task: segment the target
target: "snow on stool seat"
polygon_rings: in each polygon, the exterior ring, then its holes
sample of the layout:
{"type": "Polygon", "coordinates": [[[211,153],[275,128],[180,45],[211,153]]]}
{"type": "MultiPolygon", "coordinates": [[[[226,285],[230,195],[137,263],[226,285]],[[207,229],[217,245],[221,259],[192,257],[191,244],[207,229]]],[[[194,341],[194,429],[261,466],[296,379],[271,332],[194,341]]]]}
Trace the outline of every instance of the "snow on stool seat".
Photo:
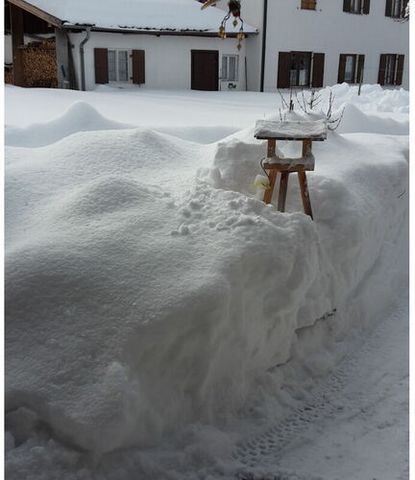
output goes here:
{"type": "Polygon", "coordinates": [[[315,166],[315,160],[312,151],[312,141],[324,141],[327,137],[327,122],[323,119],[312,121],[279,121],[260,120],[256,122],[254,134],[255,138],[268,141],[266,162],[262,166],[269,179],[269,186],[264,193],[264,202],[268,204],[271,202],[278,172],[281,175],[278,202],[278,210],[284,213],[286,200],[289,174],[297,172],[298,176],[304,211],[308,215],[313,218],[307,183],[306,171],[313,171],[315,166]],[[291,141],[302,141],[302,156],[297,158],[287,158],[280,155],[276,155],[276,140],[291,141]]]}

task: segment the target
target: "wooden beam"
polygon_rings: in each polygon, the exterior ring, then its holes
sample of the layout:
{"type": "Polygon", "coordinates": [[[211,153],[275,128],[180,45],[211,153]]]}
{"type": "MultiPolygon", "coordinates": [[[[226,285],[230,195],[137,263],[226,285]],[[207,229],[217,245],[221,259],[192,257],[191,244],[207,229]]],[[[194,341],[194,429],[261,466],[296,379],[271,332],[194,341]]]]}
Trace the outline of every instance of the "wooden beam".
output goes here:
{"type": "Polygon", "coordinates": [[[11,6],[19,7],[19,8],[32,14],[33,15],[58,28],[61,28],[63,24],[62,20],[50,14],[31,4],[24,0],[8,0],[11,6]]]}
{"type": "Polygon", "coordinates": [[[280,181],[280,185],[278,201],[278,210],[281,212],[285,212],[285,207],[287,194],[287,190],[289,177],[289,172],[282,172],[281,175],[280,181]]]}
{"type": "Polygon", "coordinates": [[[13,71],[13,84],[17,86],[24,86],[24,75],[23,52],[22,47],[24,44],[23,12],[23,11],[14,5],[10,5],[11,28],[12,38],[13,71]]]}

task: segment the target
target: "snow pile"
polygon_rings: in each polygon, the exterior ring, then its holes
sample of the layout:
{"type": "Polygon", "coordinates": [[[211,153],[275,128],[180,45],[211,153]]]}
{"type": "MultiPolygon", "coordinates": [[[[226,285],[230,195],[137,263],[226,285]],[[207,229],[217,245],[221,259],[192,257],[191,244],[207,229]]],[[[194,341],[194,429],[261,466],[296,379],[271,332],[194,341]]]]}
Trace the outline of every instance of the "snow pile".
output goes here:
{"type": "MultiPolygon", "coordinates": [[[[179,31],[194,31],[217,32],[224,16],[223,11],[213,7],[202,12],[200,3],[193,0],[119,0],[115,1],[109,0],[91,0],[87,2],[80,0],[30,0],[31,4],[60,19],[67,25],[92,25],[100,28],[134,30],[179,31]]],[[[228,21],[227,32],[239,32],[240,24],[235,27],[228,21]]],[[[244,32],[252,33],[258,30],[244,23],[244,32]]]]}
{"type": "MultiPolygon", "coordinates": [[[[129,447],[150,447],[181,426],[194,422],[215,424],[228,421],[261,392],[283,403],[291,396],[280,389],[285,381],[304,383],[298,369],[288,369],[286,379],[278,367],[295,358],[317,375],[329,369],[334,357],[312,361],[313,353],[323,340],[320,318],[332,318],[325,336],[339,343],[348,332],[373,321],[373,315],[388,304],[401,284],[406,240],[408,152],[406,136],[372,134],[329,135],[327,141],[313,144],[317,170],[308,176],[315,221],[301,213],[300,196],[295,176],[290,179],[287,207],[290,213],[282,214],[255,198],[254,178],[262,172],[258,164],[266,150],[264,143],[253,139],[253,126],[216,144],[200,145],[142,128],[101,130],[87,127],[77,132],[67,124],[69,113],[47,126],[52,138],[62,139],[46,145],[44,130],[40,148],[6,147],[6,392],[9,463],[9,478],[23,478],[34,463],[41,479],[52,458],[58,478],[77,470],[80,478],[91,478],[80,463],[81,455],[60,443],[92,453],[96,459],[103,455],[104,468],[109,468],[104,454],[129,447]],[[366,287],[379,272],[389,280],[374,292],[366,287]]],[[[187,444],[183,466],[211,461],[219,451],[187,444]]],[[[140,470],[146,478],[171,478],[156,460],[146,462],[139,453],[140,470]]],[[[133,457],[122,466],[122,474],[116,469],[108,478],[131,478],[139,470],[133,457]]],[[[196,441],[212,445],[218,434],[204,433],[196,441]]],[[[281,143],[282,154],[292,155],[293,146],[281,143]]],[[[222,451],[229,451],[230,438],[222,437],[222,451]]],[[[104,128],[112,126],[92,114],[91,118],[104,128]]],[[[23,136],[15,144],[24,145],[23,136]]]]}
{"type": "Polygon", "coordinates": [[[85,131],[100,130],[114,130],[132,128],[128,125],[112,121],[102,116],[91,106],[87,103],[79,101],[71,105],[67,111],[60,117],[49,122],[43,123],[33,124],[29,127],[22,128],[12,127],[6,127],[5,134],[5,143],[10,146],[33,147],[38,147],[48,145],[74,133],[85,131]]]}

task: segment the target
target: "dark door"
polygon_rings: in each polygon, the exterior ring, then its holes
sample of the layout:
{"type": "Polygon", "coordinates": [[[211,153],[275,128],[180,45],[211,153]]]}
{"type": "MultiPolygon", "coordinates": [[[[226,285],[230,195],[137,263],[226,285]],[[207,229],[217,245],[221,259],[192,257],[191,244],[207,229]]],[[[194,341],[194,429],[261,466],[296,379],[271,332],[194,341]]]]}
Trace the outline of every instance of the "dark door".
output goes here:
{"type": "Polygon", "coordinates": [[[218,51],[198,50],[191,50],[191,89],[209,91],[218,91],[219,60],[219,56],[218,51]]]}

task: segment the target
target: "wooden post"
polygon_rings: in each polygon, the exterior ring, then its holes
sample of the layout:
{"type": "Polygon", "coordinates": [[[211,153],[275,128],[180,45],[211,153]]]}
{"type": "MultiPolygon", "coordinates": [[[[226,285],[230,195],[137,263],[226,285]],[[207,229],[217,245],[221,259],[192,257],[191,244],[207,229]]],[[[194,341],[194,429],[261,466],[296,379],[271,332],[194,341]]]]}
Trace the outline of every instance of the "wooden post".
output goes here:
{"type": "Polygon", "coordinates": [[[267,204],[270,204],[272,200],[273,193],[276,181],[277,175],[277,170],[273,169],[269,172],[268,177],[269,175],[270,184],[269,189],[265,190],[264,197],[263,201],[267,204]]]}
{"type": "Polygon", "coordinates": [[[278,210],[281,212],[285,212],[285,208],[287,192],[288,182],[289,176],[289,172],[281,172],[280,184],[278,200],[278,210]]]}
{"type": "Polygon", "coordinates": [[[22,10],[14,5],[10,4],[11,27],[12,39],[13,68],[13,83],[17,86],[24,86],[24,73],[23,52],[22,47],[24,44],[24,35],[23,12],[22,10]]]}
{"type": "Polygon", "coordinates": [[[267,150],[267,157],[270,158],[274,157],[276,153],[276,140],[274,139],[268,139],[267,150]]]}
{"type": "MultiPolygon", "coordinates": [[[[268,175],[270,182],[269,188],[264,192],[264,197],[263,201],[267,204],[271,203],[277,176],[277,170],[271,170],[268,175]]],[[[267,144],[267,158],[271,158],[275,156],[276,152],[276,139],[268,139],[267,144]]]]}
{"type": "Polygon", "coordinates": [[[310,139],[305,139],[304,141],[303,139],[302,152],[302,157],[304,158],[311,154],[312,150],[312,140],[310,139]]]}
{"type": "Polygon", "coordinates": [[[298,176],[301,193],[304,212],[308,215],[313,219],[313,216],[312,211],[307,182],[306,173],[305,171],[298,171],[298,176]]]}

